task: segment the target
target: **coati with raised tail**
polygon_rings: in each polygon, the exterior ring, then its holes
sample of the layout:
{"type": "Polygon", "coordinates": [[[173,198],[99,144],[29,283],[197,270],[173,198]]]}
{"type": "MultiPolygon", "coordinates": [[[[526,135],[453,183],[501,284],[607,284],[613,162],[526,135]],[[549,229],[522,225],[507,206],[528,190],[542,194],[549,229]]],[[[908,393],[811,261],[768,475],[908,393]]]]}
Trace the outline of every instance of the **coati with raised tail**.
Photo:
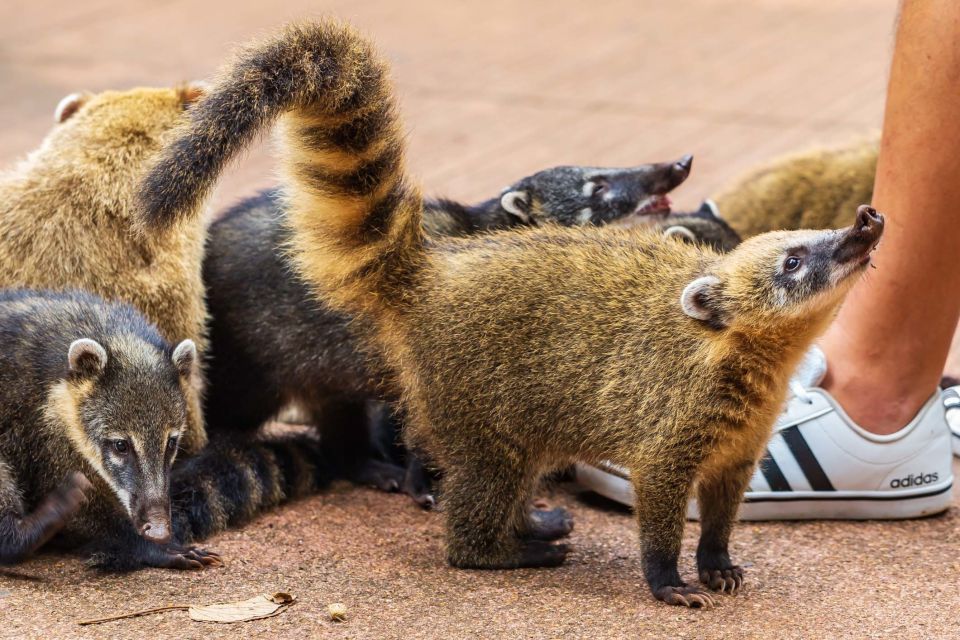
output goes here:
{"type": "Polygon", "coordinates": [[[792,368],[833,315],[848,288],[864,272],[883,229],[883,217],[864,206],[848,230],[773,233],[755,237],[724,256],[644,230],[552,227],[489,233],[475,238],[426,238],[422,228],[422,198],[403,169],[404,144],[385,65],[367,42],[347,27],[325,22],[290,26],[276,36],[244,50],[191,115],[189,128],[166,152],[147,182],[145,224],[169,225],[196,208],[225,162],[264,128],[283,115],[289,213],[296,266],[325,302],[368,318],[377,330],[370,348],[379,348],[402,394],[407,440],[426,447],[445,471],[442,499],[447,519],[448,560],[458,567],[501,568],[560,565],[568,549],[528,538],[527,499],[541,473],[573,461],[613,460],[629,468],[635,485],[644,574],[655,597],[674,605],[709,606],[712,597],[681,580],[677,567],[687,499],[696,485],[702,512],[702,533],[697,555],[700,578],[711,588],[736,590],[743,573],[728,557],[728,542],[738,503],[781,407],[792,368]],[[682,380],[689,393],[677,393],[676,380],[682,380]]]}
{"type": "MultiPolygon", "coordinates": [[[[368,428],[367,401],[391,393],[380,384],[383,368],[376,356],[368,357],[358,345],[357,333],[365,331],[363,320],[333,311],[311,296],[308,286],[295,274],[285,251],[291,240],[280,192],[274,189],[238,203],[209,228],[204,268],[210,323],[211,344],[205,412],[209,437],[249,435],[291,401],[307,414],[309,423],[322,426],[329,460],[338,462],[338,475],[386,489],[404,488],[419,503],[429,507],[433,500],[421,465],[412,465],[407,474],[374,446],[368,428]]],[[[652,219],[665,226],[670,203],[666,195],[688,176],[692,160],[689,155],[675,162],[625,168],[559,167],[542,170],[507,187],[500,195],[472,207],[446,199],[425,202],[423,229],[431,236],[467,236],[498,229],[554,223],[570,225],[652,219]]],[[[671,216],[670,231],[685,223],[720,229],[721,221],[711,223],[703,213],[671,216]]],[[[373,428],[392,430],[396,420],[377,420],[373,428]]],[[[374,441],[391,443],[395,434],[388,432],[374,441]]]]}
{"type": "MultiPolygon", "coordinates": [[[[181,120],[185,109],[202,93],[199,86],[176,88],[145,88],[68,96],[57,106],[54,126],[39,148],[0,175],[0,287],[24,287],[57,290],[76,288],[96,293],[107,299],[129,302],[155,323],[166,340],[192,339],[204,351],[206,314],[201,273],[205,224],[198,216],[166,230],[143,234],[133,232],[135,189],[146,165],[171,128],[181,120]]],[[[197,451],[205,442],[198,391],[202,384],[202,370],[193,380],[199,389],[190,392],[190,426],[180,442],[185,451],[197,451]]]]}
{"type": "Polygon", "coordinates": [[[868,137],[843,146],[814,149],[786,156],[751,170],[725,187],[714,200],[724,218],[743,238],[773,230],[812,228],[841,228],[847,223],[849,212],[859,204],[871,202],[879,150],[877,137],[868,137]]]}
{"type": "Polygon", "coordinates": [[[95,565],[111,568],[131,568],[142,565],[183,569],[219,563],[218,555],[174,542],[168,489],[170,469],[187,426],[187,392],[198,361],[195,344],[188,338],[173,348],[132,306],[105,302],[96,296],[77,292],[54,293],[25,290],[0,291],[0,540],[0,564],[17,563],[53,537],[64,546],[79,547],[91,554],[95,565]]]}

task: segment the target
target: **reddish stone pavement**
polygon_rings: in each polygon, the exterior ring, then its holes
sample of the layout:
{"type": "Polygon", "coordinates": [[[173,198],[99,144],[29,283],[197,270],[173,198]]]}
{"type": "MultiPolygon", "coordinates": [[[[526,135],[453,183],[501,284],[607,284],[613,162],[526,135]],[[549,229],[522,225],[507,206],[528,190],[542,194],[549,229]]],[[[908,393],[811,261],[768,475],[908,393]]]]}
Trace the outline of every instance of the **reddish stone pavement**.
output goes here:
{"type": "MultiPolygon", "coordinates": [[[[808,0],[690,0],[682,4],[625,0],[478,3],[357,1],[260,3],[116,2],[97,0],[75,3],[40,1],[0,5],[1,160],[6,166],[38,144],[61,97],[75,90],[169,84],[210,75],[231,45],[290,19],[332,14],[348,18],[372,35],[393,62],[409,133],[411,165],[429,192],[470,200],[485,197],[521,175],[555,163],[627,164],[696,154],[693,176],[677,195],[680,205],[693,205],[749,165],[796,147],[847,139],[879,127],[895,6],[892,0],[855,0],[837,4],[808,0]]],[[[866,637],[948,638],[960,635],[960,538],[956,506],[946,516],[899,523],[744,523],[734,533],[733,552],[747,567],[747,591],[704,613],[654,604],[641,576],[633,519],[627,513],[560,487],[551,498],[575,512],[574,552],[566,566],[550,571],[470,572],[452,570],[444,564],[441,514],[422,512],[404,497],[340,485],[323,495],[300,502],[209,541],[228,561],[224,568],[192,573],[149,570],[119,576],[91,573],[78,558],[47,553],[0,574],[0,637],[180,638],[257,637],[403,638],[866,637]],[[79,628],[76,620],[166,604],[229,601],[278,590],[291,591],[300,601],[280,616],[235,627],[193,623],[181,612],[79,628]],[[336,625],[324,617],[329,602],[346,603],[349,619],[336,625]]],[[[269,155],[258,148],[232,172],[217,196],[220,207],[273,182],[269,155]]],[[[693,580],[693,554],[698,526],[688,526],[680,571],[693,580]]]]}

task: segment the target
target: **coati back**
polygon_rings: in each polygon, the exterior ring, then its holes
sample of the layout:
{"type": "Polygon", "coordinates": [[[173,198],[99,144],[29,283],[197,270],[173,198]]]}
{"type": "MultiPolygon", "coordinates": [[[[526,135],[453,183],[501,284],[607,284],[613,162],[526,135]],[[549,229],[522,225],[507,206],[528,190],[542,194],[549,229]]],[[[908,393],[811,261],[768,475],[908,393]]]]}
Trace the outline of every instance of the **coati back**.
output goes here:
{"type": "Polygon", "coordinates": [[[677,568],[687,498],[696,484],[702,512],[702,533],[697,555],[700,578],[712,588],[736,590],[743,574],[729,559],[728,540],[740,498],[779,411],[791,371],[870,260],[869,255],[882,233],[883,217],[863,207],[847,231],[777,233],[755,237],[724,256],[643,230],[556,227],[486,234],[478,238],[426,240],[422,230],[422,199],[403,170],[403,143],[384,64],[362,38],[336,23],[295,25],[242,53],[191,116],[191,133],[178,148],[193,149],[186,176],[178,173],[170,155],[163,174],[155,174],[148,197],[145,217],[149,225],[166,225],[197,203],[223,163],[243,146],[221,138],[246,141],[282,114],[296,264],[326,302],[365,317],[376,327],[375,341],[402,391],[409,439],[428,448],[446,471],[443,489],[450,563],[460,567],[499,568],[558,565],[567,548],[530,539],[526,502],[540,473],[571,461],[609,459],[629,468],[635,485],[644,572],[654,596],[672,604],[707,606],[711,596],[681,581],[677,568]],[[677,394],[676,379],[684,380],[690,394],[677,394]]]}
{"type": "Polygon", "coordinates": [[[877,137],[869,137],[841,147],[826,149],[816,149],[784,157],[749,172],[729,185],[715,199],[718,209],[733,228],[745,238],[771,230],[813,228],[840,228],[847,224],[850,212],[859,204],[871,202],[879,148],[877,137]]]}
{"type": "MultiPolygon", "coordinates": [[[[433,503],[425,477],[408,476],[371,442],[367,401],[385,396],[395,400],[395,394],[381,385],[384,369],[375,354],[364,353],[356,336],[371,332],[362,319],[333,311],[314,298],[306,284],[297,276],[285,253],[291,239],[280,192],[272,190],[240,202],[209,228],[203,274],[211,317],[211,345],[205,413],[209,436],[247,436],[291,402],[307,413],[309,423],[323,426],[327,458],[338,463],[331,473],[387,489],[406,488],[423,506],[433,503]]],[[[424,229],[431,236],[468,236],[499,229],[554,223],[572,225],[651,218],[662,222],[670,207],[666,195],[688,176],[692,159],[688,156],[678,161],[627,168],[561,167],[542,170],[507,187],[500,195],[473,206],[446,199],[427,201],[424,211],[424,229]]],[[[377,421],[373,429],[393,429],[396,420],[377,421]]],[[[689,213],[689,218],[706,225],[709,219],[689,213]]],[[[391,434],[383,434],[376,442],[395,440],[391,434]]]]}
{"type": "MultiPolygon", "coordinates": [[[[204,227],[198,216],[171,229],[142,235],[133,232],[135,189],[146,164],[187,108],[201,93],[197,87],[177,89],[139,89],[67,96],[57,108],[55,125],[39,148],[0,176],[0,287],[24,287],[60,290],[76,288],[94,292],[108,299],[130,302],[158,326],[162,335],[170,341],[191,337],[202,350],[205,344],[205,310],[201,273],[204,227]]],[[[183,436],[182,447],[193,452],[205,443],[197,390],[190,394],[191,426],[183,436]]],[[[202,374],[194,382],[201,388],[202,374]]]]}

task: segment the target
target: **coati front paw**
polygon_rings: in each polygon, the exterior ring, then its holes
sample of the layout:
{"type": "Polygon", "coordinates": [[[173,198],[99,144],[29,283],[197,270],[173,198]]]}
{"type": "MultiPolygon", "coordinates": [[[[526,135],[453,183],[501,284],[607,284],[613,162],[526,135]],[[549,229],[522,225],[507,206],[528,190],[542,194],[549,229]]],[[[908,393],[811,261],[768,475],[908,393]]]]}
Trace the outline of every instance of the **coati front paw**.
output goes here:
{"type": "Polygon", "coordinates": [[[364,462],[362,466],[353,473],[349,479],[356,484],[371,486],[385,492],[396,492],[400,490],[405,477],[405,469],[399,466],[371,459],[364,462]]]}
{"type": "Polygon", "coordinates": [[[220,566],[224,564],[221,558],[217,553],[196,547],[190,546],[182,546],[170,544],[159,548],[159,552],[152,557],[148,562],[151,566],[181,570],[191,570],[200,569],[210,566],[220,566]]]}
{"type": "Polygon", "coordinates": [[[570,549],[569,545],[561,544],[554,544],[541,540],[527,540],[522,543],[516,566],[518,568],[542,568],[557,567],[563,564],[570,549]]]}
{"type": "Polygon", "coordinates": [[[722,569],[701,569],[699,573],[700,581],[713,590],[718,590],[722,593],[726,592],[734,596],[742,587],[744,582],[743,569],[739,566],[730,566],[722,569]]]}
{"type": "Polygon", "coordinates": [[[670,605],[679,606],[685,606],[691,608],[698,608],[709,609],[714,607],[714,601],[711,595],[703,591],[698,587],[686,585],[678,586],[664,586],[654,591],[654,597],[670,605]]]}
{"type": "Polygon", "coordinates": [[[567,510],[561,507],[557,507],[549,510],[539,509],[533,509],[528,513],[526,537],[533,540],[550,541],[562,538],[570,534],[574,527],[573,518],[567,510]]]}

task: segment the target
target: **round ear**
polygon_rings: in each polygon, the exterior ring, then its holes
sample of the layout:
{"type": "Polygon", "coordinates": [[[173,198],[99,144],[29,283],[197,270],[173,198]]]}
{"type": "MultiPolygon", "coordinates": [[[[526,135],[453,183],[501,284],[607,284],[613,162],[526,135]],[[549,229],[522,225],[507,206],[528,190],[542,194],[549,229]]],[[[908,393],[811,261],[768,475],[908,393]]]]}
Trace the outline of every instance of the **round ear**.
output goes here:
{"type": "Polygon", "coordinates": [[[87,377],[97,376],[105,369],[107,362],[107,354],[104,348],[95,340],[84,338],[72,342],[68,351],[68,364],[71,372],[87,377]]]}
{"type": "Polygon", "coordinates": [[[197,360],[197,352],[195,343],[191,339],[186,339],[179,344],[174,350],[172,356],[172,360],[180,375],[185,378],[189,378],[193,374],[197,360]]]}
{"type": "Polygon", "coordinates": [[[63,123],[78,111],[90,98],[91,94],[84,92],[77,92],[69,95],[63,98],[58,104],[55,110],[54,119],[55,123],[63,123]]]}
{"type": "Polygon", "coordinates": [[[184,85],[179,88],[179,94],[181,102],[185,105],[194,103],[208,93],[210,89],[210,85],[205,81],[195,80],[184,85]]]}
{"type": "Polygon", "coordinates": [[[725,325],[721,317],[721,310],[718,304],[720,279],[715,276],[709,275],[695,279],[686,286],[681,295],[680,302],[684,313],[695,319],[707,322],[716,327],[721,327],[725,325]]]}
{"type": "Polygon", "coordinates": [[[698,239],[694,233],[689,228],[679,225],[675,225],[668,228],[664,231],[664,236],[669,237],[675,237],[681,240],[694,244],[698,244],[698,239]]]}
{"type": "Polygon", "coordinates": [[[526,223],[530,222],[529,207],[529,196],[526,192],[518,190],[511,190],[506,192],[501,196],[500,203],[503,209],[526,223]]]}

